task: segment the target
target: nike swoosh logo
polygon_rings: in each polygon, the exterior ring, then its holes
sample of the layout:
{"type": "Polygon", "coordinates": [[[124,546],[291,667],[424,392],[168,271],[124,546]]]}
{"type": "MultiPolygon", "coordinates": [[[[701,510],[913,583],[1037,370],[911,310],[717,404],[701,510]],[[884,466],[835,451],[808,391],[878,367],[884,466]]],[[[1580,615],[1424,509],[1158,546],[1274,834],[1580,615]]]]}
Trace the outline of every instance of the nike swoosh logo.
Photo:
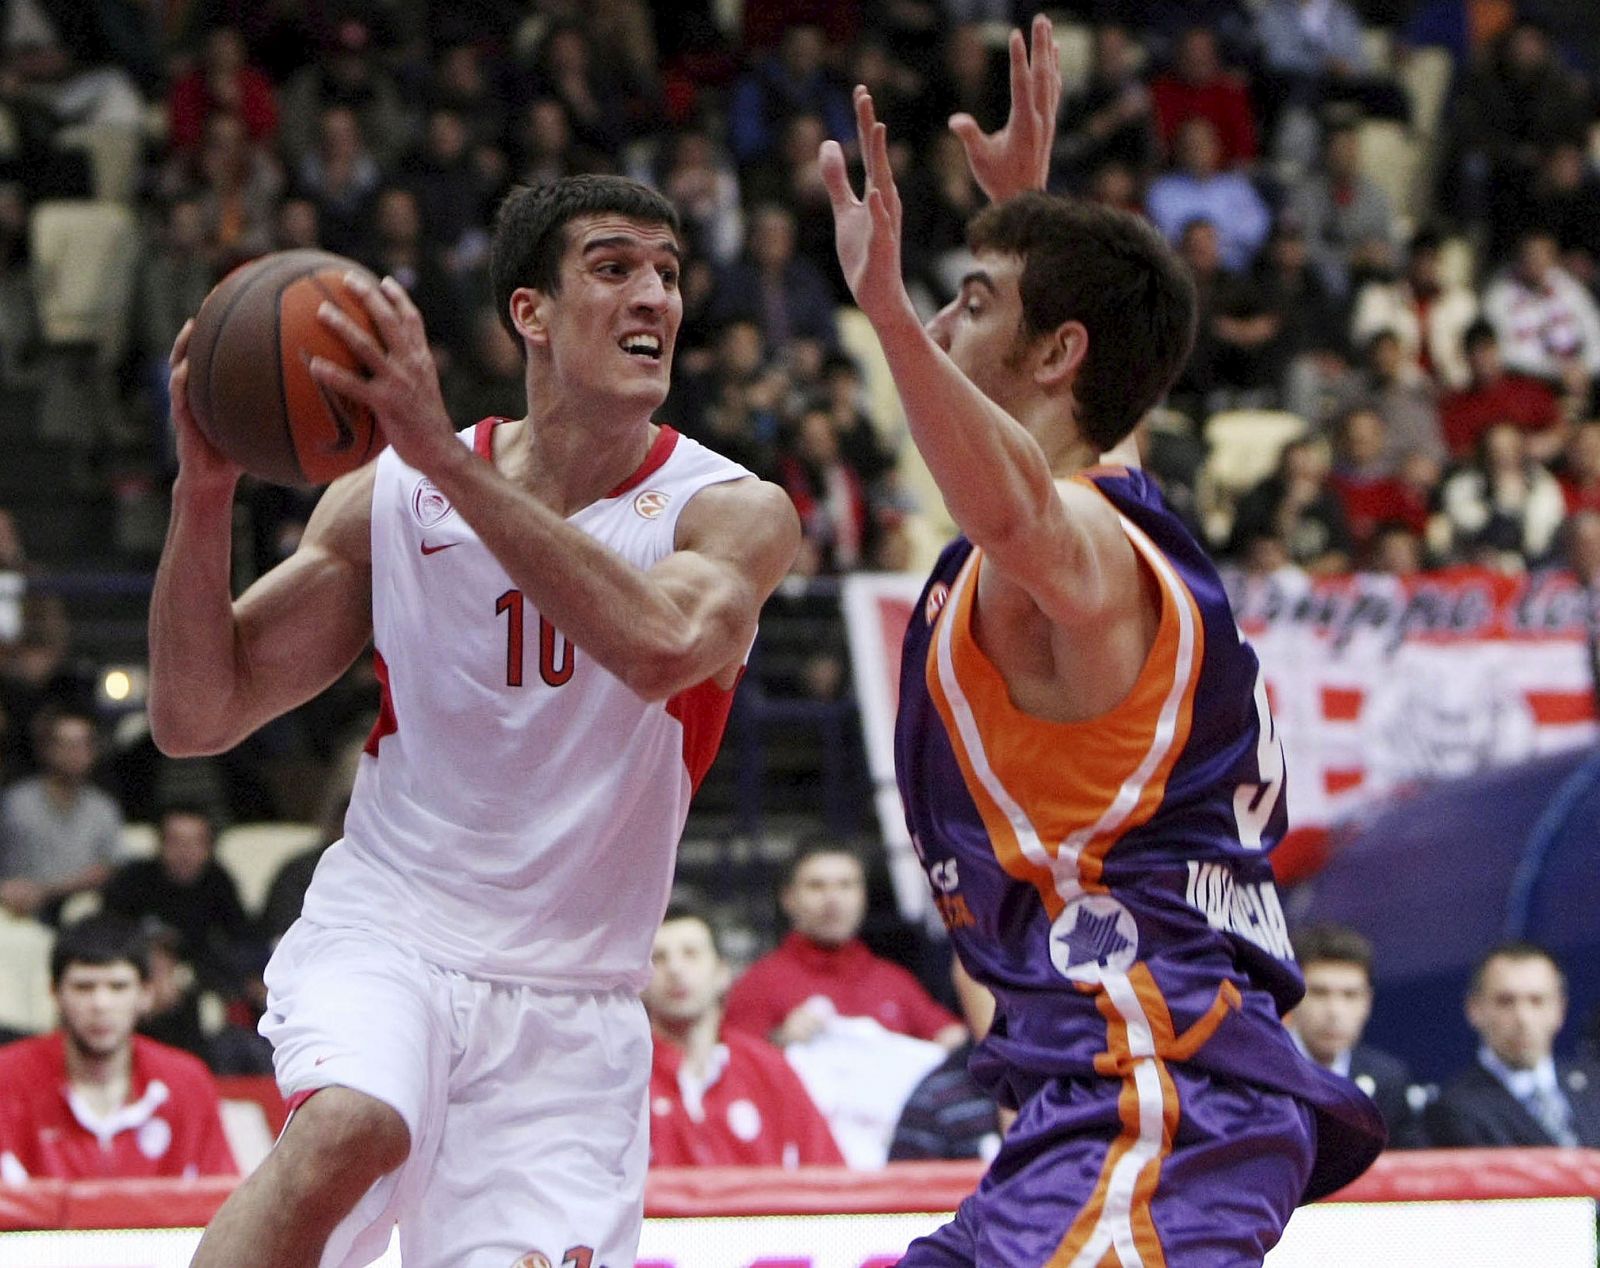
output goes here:
{"type": "Polygon", "coordinates": [[[463,544],[460,542],[450,542],[431,546],[425,541],[420,544],[421,554],[425,556],[431,555],[458,545],[463,544]]]}
{"type": "MultiPolygon", "coordinates": [[[[356,436],[353,417],[349,403],[343,398],[318,381],[313,381],[336,429],[337,435],[333,441],[322,446],[323,453],[340,454],[349,450],[355,445],[356,436]]],[[[303,351],[301,355],[309,368],[310,357],[303,351]]]]}
{"type": "Polygon", "coordinates": [[[329,1059],[329,1056],[325,1055],[318,1058],[314,1061],[314,1068],[319,1066],[329,1059]]]}

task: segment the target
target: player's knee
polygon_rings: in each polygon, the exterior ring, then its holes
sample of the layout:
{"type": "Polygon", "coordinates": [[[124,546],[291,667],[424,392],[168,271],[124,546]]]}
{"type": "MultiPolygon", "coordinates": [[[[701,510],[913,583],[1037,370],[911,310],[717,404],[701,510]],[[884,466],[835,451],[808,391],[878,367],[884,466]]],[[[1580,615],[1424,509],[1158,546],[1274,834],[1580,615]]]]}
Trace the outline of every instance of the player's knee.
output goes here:
{"type": "Polygon", "coordinates": [[[311,1183],[326,1186],[333,1177],[365,1187],[399,1167],[410,1153],[410,1134],[404,1120],[393,1108],[367,1095],[343,1088],[329,1088],[312,1097],[298,1112],[283,1141],[295,1174],[311,1183]]]}

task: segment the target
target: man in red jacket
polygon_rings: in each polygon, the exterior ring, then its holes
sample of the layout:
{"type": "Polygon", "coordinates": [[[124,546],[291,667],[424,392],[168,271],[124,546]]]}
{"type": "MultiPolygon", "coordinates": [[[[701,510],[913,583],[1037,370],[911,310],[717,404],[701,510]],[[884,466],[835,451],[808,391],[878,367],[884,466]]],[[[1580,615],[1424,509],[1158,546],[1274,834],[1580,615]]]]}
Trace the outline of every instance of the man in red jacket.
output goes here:
{"type": "Polygon", "coordinates": [[[954,1015],[937,1003],[907,970],[873,954],[857,936],[866,914],[866,882],[862,861],[847,848],[823,839],[802,844],[792,861],[779,899],[792,931],[776,949],[752,965],[728,995],[727,1026],[768,1038],[782,1047],[812,1039],[831,1016],[872,1017],[889,1031],[935,1042],[950,1051],[968,1040],[966,1028],[954,1015]]]}
{"type": "Polygon", "coordinates": [[[149,1002],[147,955],[136,925],[118,916],[95,916],[63,930],[52,953],[52,982],[61,1024],[57,1031],[0,1047],[0,1183],[18,1183],[39,1178],[80,1179],[237,1175],[237,1167],[222,1130],[217,1091],[209,1070],[193,1056],[134,1034],[135,1023],[149,1002]]]}
{"type": "Polygon", "coordinates": [[[685,904],[670,905],[652,948],[652,981],[642,997],[653,1027],[654,1054],[650,1088],[652,1165],[841,1165],[843,1160],[827,1125],[798,1078],[775,1047],[753,1036],[723,1031],[721,1000],[731,979],[708,919],[685,904]]]}

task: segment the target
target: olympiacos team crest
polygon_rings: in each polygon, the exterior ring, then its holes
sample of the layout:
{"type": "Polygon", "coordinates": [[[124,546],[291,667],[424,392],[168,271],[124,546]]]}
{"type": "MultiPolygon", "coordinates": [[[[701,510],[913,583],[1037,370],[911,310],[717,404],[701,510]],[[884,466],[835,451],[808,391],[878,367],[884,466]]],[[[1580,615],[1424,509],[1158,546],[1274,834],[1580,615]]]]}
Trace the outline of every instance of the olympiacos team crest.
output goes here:
{"type": "Polygon", "coordinates": [[[431,528],[453,513],[453,506],[429,479],[424,476],[414,488],[411,504],[414,517],[423,529],[431,528]]]}

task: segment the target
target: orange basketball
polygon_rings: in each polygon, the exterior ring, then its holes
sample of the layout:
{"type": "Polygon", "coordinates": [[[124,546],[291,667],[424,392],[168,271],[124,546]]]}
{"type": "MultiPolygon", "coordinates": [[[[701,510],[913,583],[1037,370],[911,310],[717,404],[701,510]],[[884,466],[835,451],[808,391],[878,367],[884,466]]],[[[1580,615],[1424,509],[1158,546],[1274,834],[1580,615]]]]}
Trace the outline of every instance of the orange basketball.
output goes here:
{"type": "Polygon", "coordinates": [[[316,249],[271,253],[239,267],[214,288],[201,306],[189,344],[188,402],[197,424],[210,442],[253,475],[279,485],[320,486],[362,465],[383,447],[383,437],[369,408],[323,388],[310,375],[309,360],[318,355],[360,373],[361,368],[342,340],[316,318],[321,302],[331,301],[377,338],[370,315],[341,279],[352,269],[378,282],[365,268],[343,257],[316,249]]]}

